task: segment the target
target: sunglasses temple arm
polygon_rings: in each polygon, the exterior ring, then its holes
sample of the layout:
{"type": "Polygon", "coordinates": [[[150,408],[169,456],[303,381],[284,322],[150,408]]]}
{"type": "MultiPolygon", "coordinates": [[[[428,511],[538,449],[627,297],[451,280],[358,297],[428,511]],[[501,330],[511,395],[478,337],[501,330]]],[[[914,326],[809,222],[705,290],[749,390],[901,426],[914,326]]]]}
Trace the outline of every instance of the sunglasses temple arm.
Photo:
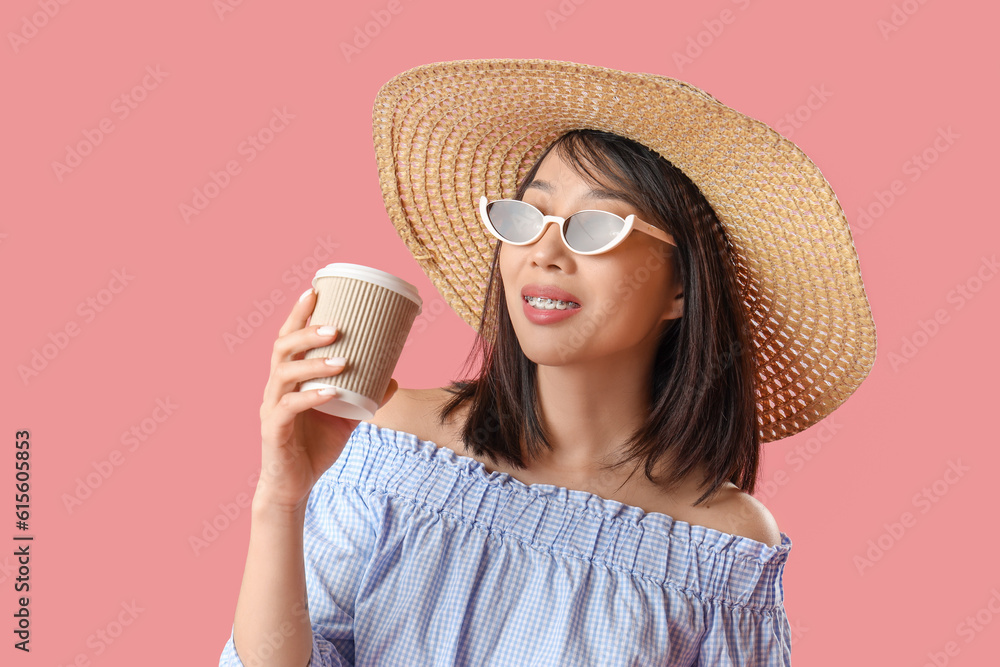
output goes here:
{"type": "Polygon", "coordinates": [[[638,230],[663,241],[671,245],[676,247],[676,243],[671,235],[660,229],[633,217],[632,224],[634,228],[638,230]]]}

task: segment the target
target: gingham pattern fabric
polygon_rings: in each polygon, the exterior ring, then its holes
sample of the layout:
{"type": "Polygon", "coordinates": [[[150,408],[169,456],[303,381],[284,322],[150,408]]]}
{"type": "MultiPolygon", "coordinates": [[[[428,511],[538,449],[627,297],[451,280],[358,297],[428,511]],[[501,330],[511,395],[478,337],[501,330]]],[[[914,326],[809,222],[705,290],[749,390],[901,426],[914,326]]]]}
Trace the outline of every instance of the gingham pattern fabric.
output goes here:
{"type": "MultiPolygon", "coordinates": [[[[317,483],[309,497],[304,530],[308,598],[313,634],[312,666],[349,665],[598,665],[608,667],[646,665],[790,665],[790,629],[783,606],[782,572],[792,543],[784,532],[774,548],[750,539],[691,524],[583,492],[544,484],[526,485],[504,473],[488,473],[481,463],[411,435],[361,422],[338,460],[317,483]]],[[[230,636],[219,666],[242,666],[230,636]]]]}

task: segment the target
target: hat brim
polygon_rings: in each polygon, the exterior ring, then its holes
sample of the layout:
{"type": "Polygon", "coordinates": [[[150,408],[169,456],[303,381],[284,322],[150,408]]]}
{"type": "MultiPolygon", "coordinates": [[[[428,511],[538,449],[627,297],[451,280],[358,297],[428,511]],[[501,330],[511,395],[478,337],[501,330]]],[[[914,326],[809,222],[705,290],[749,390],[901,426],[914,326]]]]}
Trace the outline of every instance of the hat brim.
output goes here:
{"type": "Polygon", "coordinates": [[[485,298],[494,241],[478,221],[475,204],[484,193],[490,199],[509,197],[545,148],[567,131],[586,128],[611,132],[641,143],[669,160],[695,182],[716,212],[733,247],[740,290],[750,318],[757,371],[756,388],[761,440],[772,441],[800,431],[831,413],[861,384],[873,365],[876,344],[875,331],[848,223],[833,191],[815,164],[796,146],[766,125],[726,106],[695,86],[662,76],[559,61],[505,59],[456,61],[419,66],[395,77],[381,88],[374,103],[374,140],[385,207],[397,231],[434,285],[455,311],[472,326],[477,328],[485,298]]]}

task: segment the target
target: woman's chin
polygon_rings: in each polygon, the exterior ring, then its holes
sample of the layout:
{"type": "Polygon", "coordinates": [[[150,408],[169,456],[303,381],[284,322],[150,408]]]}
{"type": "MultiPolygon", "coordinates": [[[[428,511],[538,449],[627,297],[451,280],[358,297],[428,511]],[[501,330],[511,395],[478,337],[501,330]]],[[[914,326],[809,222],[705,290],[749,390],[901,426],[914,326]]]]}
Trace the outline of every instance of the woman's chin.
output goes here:
{"type": "Polygon", "coordinates": [[[572,344],[564,340],[540,341],[536,339],[527,347],[522,345],[522,349],[526,357],[535,364],[542,366],[550,366],[554,367],[572,365],[586,360],[586,353],[582,346],[572,344]]]}

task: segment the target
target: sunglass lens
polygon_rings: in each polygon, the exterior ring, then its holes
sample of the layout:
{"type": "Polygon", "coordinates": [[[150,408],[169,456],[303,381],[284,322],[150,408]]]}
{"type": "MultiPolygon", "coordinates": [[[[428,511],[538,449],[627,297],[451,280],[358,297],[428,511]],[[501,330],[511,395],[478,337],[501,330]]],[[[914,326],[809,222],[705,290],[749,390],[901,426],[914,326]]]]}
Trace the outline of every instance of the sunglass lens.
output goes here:
{"type": "Polygon", "coordinates": [[[542,219],[537,209],[530,205],[517,200],[503,200],[490,203],[487,207],[487,213],[491,222],[498,233],[506,239],[515,243],[523,243],[533,238],[538,232],[542,219]]]}
{"type": "Polygon", "coordinates": [[[583,211],[572,215],[566,223],[565,233],[568,244],[574,249],[581,252],[591,252],[609,245],[621,232],[625,222],[615,216],[604,212],[596,211],[583,211]]]}

